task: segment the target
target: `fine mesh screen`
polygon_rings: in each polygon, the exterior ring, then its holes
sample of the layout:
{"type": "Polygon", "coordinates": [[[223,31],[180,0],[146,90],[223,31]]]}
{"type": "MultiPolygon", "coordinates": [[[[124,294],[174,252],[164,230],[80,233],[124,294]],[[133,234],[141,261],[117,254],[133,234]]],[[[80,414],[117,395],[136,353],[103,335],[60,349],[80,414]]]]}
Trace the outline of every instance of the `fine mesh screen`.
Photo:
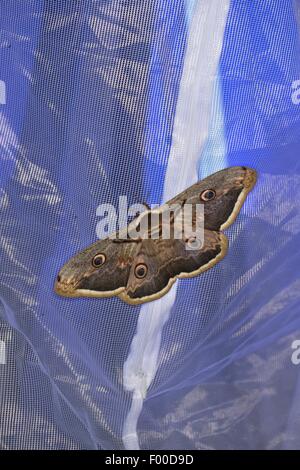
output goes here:
{"type": "MultiPolygon", "coordinates": [[[[119,449],[126,447],[123,430],[132,404],[132,393],[124,384],[124,368],[137,330],[141,306],[129,306],[117,299],[66,299],[53,293],[53,283],[59,269],[70,256],[96,240],[97,206],[105,201],[117,205],[119,195],[127,195],[129,203],[161,203],[167,174],[172,170],[175,141],[188,148],[184,138],[197,141],[197,125],[209,121],[207,137],[200,146],[195,172],[199,179],[223,167],[245,164],[258,170],[259,178],[235,224],[226,231],[230,246],[226,259],[199,277],[178,282],[167,320],[161,330],[156,369],[137,417],[136,430],[139,446],[144,449],[300,448],[299,367],[291,361],[293,341],[300,340],[299,298],[300,234],[300,167],[298,161],[300,145],[300,99],[299,2],[268,2],[156,0],[59,1],[5,0],[1,2],[0,35],[0,303],[0,447],[4,449],[119,449]],[[185,91],[197,111],[188,127],[193,126],[192,136],[178,134],[179,102],[185,91]],[[209,34],[216,36],[211,57],[219,53],[216,73],[207,76],[210,64],[198,71],[194,57],[204,57],[209,34]],[[211,85],[211,100],[204,106],[195,99],[198,83],[211,85]],[[226,25],[218,30],[197,28],[198,14],[202,21],[226,25]],[[183,77],[192,77],[187,88],[183,77]],[[227,2],[229,10],[218,8],[227,2]]],[[[182,168],[194,165],[189,154],[181,153],[182,168]]]]}

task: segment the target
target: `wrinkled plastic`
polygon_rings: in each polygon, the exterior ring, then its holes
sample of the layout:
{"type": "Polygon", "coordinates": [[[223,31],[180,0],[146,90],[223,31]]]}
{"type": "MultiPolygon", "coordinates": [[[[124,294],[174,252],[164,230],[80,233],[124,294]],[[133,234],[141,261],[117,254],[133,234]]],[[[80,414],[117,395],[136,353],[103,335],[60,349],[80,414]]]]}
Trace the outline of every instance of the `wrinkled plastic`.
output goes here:
{"type": "MultiPolygon", "coordinates": [[[[163,197],[179,97],[191,28],[197,2],[172,1],[18,2],[3,1],[0,23],[0,80],[5,83],[5,99],[0,100],[0,301],[0,341],[5,353],[0,362],[0,396],[1,400],[0,445],[2,449],[111,449],[124,448],[123,431],[132,403],[132,392],[124,386],[124,368],[136,331],[141,306],[129,306],[117,299],[69,299],[56,296],[52,288],[57,271],[69,257],[96,239],[96,207],[103,202],[117,203],[119,195],[127,195],[130,202],[159,203],[163,197]]],[[[225,166],[244,164],[257,169],[259,178],[236,223],[226,231],[231,245],[225,260],[199,277],[179,281],[168,319],[163,327],[155,375],[144,398],[136,426],[140,449],[217,449],[300,448],[299,365],[292,363],[293,341],[300,339],[299,299],[300,233],[300,167],[298,161],[300,145],[300,112],[295,81],[300,80],[299,2],[242,2],[232,0],[227,18],[217,76],[212,77],[214,90],[209,119],[209,131],[195,167],[199,178],[225,166]]],[[[188,167],[190,155],[181,155],[188,167]]]]}

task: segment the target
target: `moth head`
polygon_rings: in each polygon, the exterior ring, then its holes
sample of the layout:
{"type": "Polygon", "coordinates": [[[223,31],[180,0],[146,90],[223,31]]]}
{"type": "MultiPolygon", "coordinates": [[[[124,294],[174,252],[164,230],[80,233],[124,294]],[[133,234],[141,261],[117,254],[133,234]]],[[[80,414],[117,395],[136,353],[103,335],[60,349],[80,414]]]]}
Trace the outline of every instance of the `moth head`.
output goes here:
{"type": "Polygon", "coordinates": [[[132,258],[131,251],[135,248],[134,246],[128,247],[121,243],[114,243],[111,239],[106,239],[97,242],[73,257],[63,266],[58,275],[55,284],[55,291],[57,294],[69,297],[80,297],[84,296],[93,297],[102,297],[117,294],[125,287],[129,274],[132,258]]]}

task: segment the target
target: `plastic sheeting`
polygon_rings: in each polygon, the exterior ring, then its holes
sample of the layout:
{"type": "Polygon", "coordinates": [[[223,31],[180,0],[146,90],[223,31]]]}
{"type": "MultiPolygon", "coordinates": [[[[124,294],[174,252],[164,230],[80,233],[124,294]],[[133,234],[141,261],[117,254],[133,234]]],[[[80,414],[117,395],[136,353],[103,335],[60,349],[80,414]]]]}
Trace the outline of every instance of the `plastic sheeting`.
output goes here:
{"type": "MultiPolygon", "coordinates": [[[[111,449],[124,448],[124,427],[132,405],[132,392],[124,383],[124,366],[129,356],[142,307],[126,305],[118,299],[68,299],[55,296],[52,285],[59,268],[70,256],[96,239],[97,206],[103,202],[117,203],[119,195],[127,195],[130,202],[160,203],[172,164],[174,142],[188,149],[185,133],[174,135],[187,62],[192,73],[197,64],[187,58],[199,7],[208,14],[213,2],[173,0],[99,1],[28,1],[1,2],[0,37],[0,209],[1,213],[0,264],[0,400],[0,440],[2,449],[111,449]]],[[[299,366],[292,361],[293,341],[300,339],[299,299],[300,185],[298,156],[300,145],[300,78],[299,3],[295,1],[243,2],[232,0],[227,15],[217,73],[211,77],[213,89],[208,108],[200,105],[192,124],[196,143],[204,121],[209,123],[206,141],[201,144],[196,166],[199,178],[225,166],[241,164],[256,168],[260,177],[236,223],[227,232],[231,246],[224,261],[197,278],[178,281],[167,320],[162,329],[154,376],[147,388],[136,424],[136,445],[143,449],[300,448],[299,366]]],[[[192,91],[197,95],[199,83],[208,83],[206,66],[199,75],[190,73],[192,91]]],[[[195,161],[190,152],[180,155],[186,169],[195,161]]],[[[199,58],[206,56],[199,28],[199,58]]]]}

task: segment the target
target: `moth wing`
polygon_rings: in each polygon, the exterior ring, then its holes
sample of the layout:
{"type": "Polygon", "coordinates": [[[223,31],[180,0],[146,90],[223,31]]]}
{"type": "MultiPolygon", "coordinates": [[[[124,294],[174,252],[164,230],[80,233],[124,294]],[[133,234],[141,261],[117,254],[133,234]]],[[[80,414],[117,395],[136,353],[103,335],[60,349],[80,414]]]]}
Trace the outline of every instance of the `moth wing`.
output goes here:
{"type": "Polygon", "coordinates": [[[142,241],[137,255],[132,264],[126,288],[119,296],[124,301],[131,304],[138,304],[157,299],[167,293],[177,278],[183,278],[192,277],[197,275],[212,267],[225,256],[227,248],[227,238],[224,234],[214,231],[204,230],[204,241],[203,246],[199,249],[188,250],[184,240],[171,239],[167,240],[161,239],[154,240],[150,239],[142,241]],[[140,266],[147,266],[147,274],[142,278],[137,277],[137,268],[140,266]]]}

